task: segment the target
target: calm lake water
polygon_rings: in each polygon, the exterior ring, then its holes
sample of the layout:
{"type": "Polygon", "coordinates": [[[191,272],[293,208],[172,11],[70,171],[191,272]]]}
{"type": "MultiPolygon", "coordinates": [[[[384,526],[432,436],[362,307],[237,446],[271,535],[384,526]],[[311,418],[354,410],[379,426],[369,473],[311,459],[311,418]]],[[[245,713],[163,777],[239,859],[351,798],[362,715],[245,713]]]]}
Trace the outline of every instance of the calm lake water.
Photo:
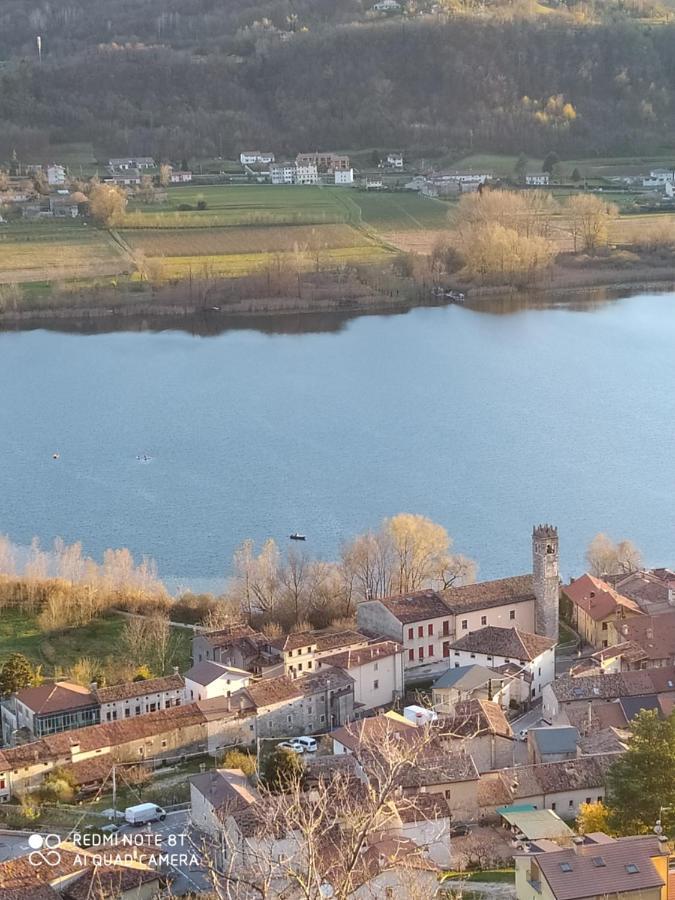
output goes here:
{"type": "Polygon", "coordinates": [[[0,334],[0,529],[18,542],[82,539],[87,552],[99,557],[107,546],[124,546],[156,558],[161,575],[181,585],[211,586],[227,572],[234,548],[244,539],[274,537],[284,547],[292,530],[307,533],[306,551],[331,559],[343,540],[402,510],[422,513],[446,525],[460,551],[478,559],[480,577],[499,577],[530,569],[530,528],[535,521],[551,521],[559,525],[564,575],[578,573],[587,541],[598,531],[635,539],[650,564],[675,564],[675,296],[658,294],[609,302],[495,313],[460,308],[420,309],[404,315],[303,321],[308,333],[273,333],[276,327],[292,332],[298,321],[266,322],[267,332],[246,328],[205,337],[177,331],[77,335],[39,330],[0,334]]]}

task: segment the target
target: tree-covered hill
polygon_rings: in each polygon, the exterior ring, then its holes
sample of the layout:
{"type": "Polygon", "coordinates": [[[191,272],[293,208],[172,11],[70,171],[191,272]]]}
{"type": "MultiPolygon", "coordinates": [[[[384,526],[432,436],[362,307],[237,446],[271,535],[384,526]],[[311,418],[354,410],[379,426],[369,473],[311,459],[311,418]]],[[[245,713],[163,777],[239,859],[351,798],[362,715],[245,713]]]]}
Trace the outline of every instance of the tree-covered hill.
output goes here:
{"type": "Polygon", "coordinates": [[[197,155],[233,157],[243,145],[265,146],[286,154],[305,148],[399,147],[427,156],[475,150],[541,155],[551,148],[569,156],[649,152],[675,139],[675,25],[628,20],[581,25],[566,15],[505,20],[467,16],[396,18],[385,21],[351,21],[364,6],[357,0],[332,5],[319,0],[292,3],[288,0],[261,3],[254,13],[249,3],[173,0],[161,4],[169,18],[180,7],[180,33],[157,35],[157,0],[111,0],[110,31],[102,13],[84,15],[85,0],[75,0],[67,7],[53,2],[49,16],[74,10],[70,27],[46,31],[43,63],[27,56],[34,21],[9,0],[0,20],[14,17],[21,20],[0,75],[0,160],[16,149],[19,154],[49,157],[51,143],[89,141],[109,152],[148,154],[176,159],[197,155]],[[247,22],[259,11],[258,24],[218,32],[228,20],[247,22]],[[295,31],[292,16],[307,17],[311,8],[314,26],[295,31]],[[139,7],[148,11],[145,33],[135,34],[128,29],[139,28],[139,7]],[[349,23],[341,25],[335,6],[349,23]],[[263,21],[275,8],[274,20],[263,21]]]}

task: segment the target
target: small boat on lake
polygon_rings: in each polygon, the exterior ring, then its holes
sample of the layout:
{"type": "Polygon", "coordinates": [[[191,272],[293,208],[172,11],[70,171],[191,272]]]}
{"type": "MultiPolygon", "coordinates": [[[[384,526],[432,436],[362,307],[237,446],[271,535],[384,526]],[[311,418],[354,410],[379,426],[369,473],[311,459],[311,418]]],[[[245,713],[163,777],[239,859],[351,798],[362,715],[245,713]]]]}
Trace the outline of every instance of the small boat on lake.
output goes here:
{"type": "Polygon", "coordinates": [[[306,536],[302,534],[296,533],[292,533],[289,537],[290,540],[299,541],[304,541],[306,540],[306,536]]]}
{"type": "Polygon", "coordinates": [[[54,452],[52,455],[53,460],[59,460],[60,458],[60,453],[58,452],[54,452]]]}

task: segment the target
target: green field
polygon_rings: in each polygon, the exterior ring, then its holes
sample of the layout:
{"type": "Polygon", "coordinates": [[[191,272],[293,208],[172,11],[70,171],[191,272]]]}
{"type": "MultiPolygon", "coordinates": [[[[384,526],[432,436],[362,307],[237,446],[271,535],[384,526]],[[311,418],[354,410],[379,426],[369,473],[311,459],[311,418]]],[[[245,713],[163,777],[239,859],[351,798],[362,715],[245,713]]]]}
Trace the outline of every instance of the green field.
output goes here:
{"type": "MultiPolygon", "coordinates": [[[[96,619],[86,626],[65,629],[61,632],[46,634],[39,629],[36,618],[21,611],[5,608],[0,611],[0,665],[12,652],[20,652],[37,665],[42,666],[42,675],[48,677],[53,676],[56,670],[63,673],[80,658],[85,657],[102,661],[114,654],[126,621],[122,616],[114,615],[96,619]]],[[[190,632],[185,629],[178,629],[181,636],[181,668],[189,664],[189,646],[190,632]]]]}

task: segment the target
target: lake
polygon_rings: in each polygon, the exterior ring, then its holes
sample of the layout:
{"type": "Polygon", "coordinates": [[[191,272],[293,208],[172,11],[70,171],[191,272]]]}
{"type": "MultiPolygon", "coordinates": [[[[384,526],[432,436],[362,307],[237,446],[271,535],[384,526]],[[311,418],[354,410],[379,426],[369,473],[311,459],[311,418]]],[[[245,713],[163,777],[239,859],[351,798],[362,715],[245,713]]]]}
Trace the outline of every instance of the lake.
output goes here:
{"type": "Polygon", "coordinates": [[[265,321],[264,329],[240,328],[205,337],[177,330],[81,335],[42,330],[0,334],[0,530],[18,542],[82,539],[86,551],[99,559],[105,547],[122,546],[157,559],[160,574],[174,585],[218,588],[229,568],[233,550],[243,539],[273,537],[285,548],[290,531],[307,533],[306,552],[332,559],[342,541],[401,511],[422,513],[446,526],[459,550],[477,559],[481,579],[529,571],[531,525],[544,520],[559,525],[563,575],[579,574],[587,541],[598,531],[635,540],[649,564],[675,564],[675,296],[651,295],[601,303],[581,302],[531,309],[498,304],[487,312],[458,307],[416,309],[403,315],[265,321]]]}

